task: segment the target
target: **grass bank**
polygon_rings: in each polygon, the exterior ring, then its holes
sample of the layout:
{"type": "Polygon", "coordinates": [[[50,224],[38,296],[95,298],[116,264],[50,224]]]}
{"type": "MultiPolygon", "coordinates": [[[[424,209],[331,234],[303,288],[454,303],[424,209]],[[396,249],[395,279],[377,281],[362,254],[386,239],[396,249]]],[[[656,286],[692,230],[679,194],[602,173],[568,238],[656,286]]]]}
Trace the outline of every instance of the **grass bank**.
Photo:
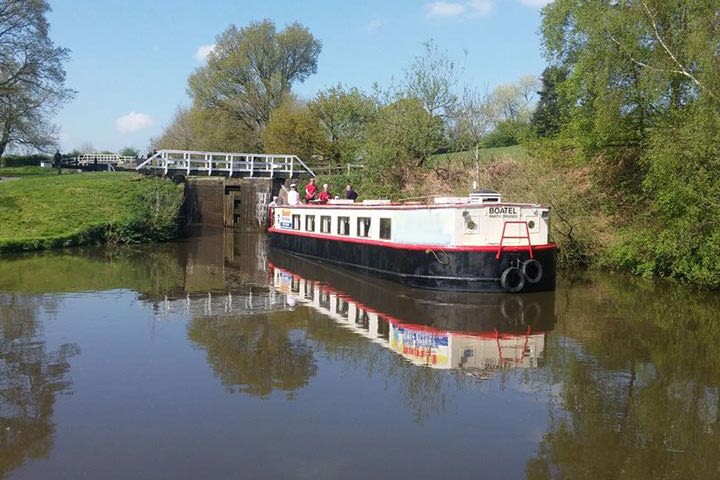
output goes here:
{"type": "Polygon", "coordinates": [[[104,243],[138,243],[167,240],[176,237],[178,228],[178,216],[183,197],[182,189],[169,181],[155,178],[142,178],[130,173],[88,173],[75,175],[28,176],[17,180],[0,182],[0,252],[20,251],[104,243]]]}
{"type": "MultiPolygon", "coordinates": [[[[526,149],[520,145],[490,148],[482,148],[477,150],[478,159],[482,162],[489,162],[507,157],[513,158],[519,160],[526,159],[528,156],[526,149]]],[[[475,150],[447,153],[433,155],[432,160],[439,163],[450,161],[463,163],[468,165],[475,161],[475,150]]]]}
{"type": "MultiPolygon", "coordinates": [[[[21,166],[17,167],[0,167],[0,177],[16,177],[39,176],[57,176],[57,170],[53,168],[49,168],[37,166],[21,166]]],[[[78,173],[78,170],[70,169],[66,169],[62,171],[62,175],[78,173]]]]}

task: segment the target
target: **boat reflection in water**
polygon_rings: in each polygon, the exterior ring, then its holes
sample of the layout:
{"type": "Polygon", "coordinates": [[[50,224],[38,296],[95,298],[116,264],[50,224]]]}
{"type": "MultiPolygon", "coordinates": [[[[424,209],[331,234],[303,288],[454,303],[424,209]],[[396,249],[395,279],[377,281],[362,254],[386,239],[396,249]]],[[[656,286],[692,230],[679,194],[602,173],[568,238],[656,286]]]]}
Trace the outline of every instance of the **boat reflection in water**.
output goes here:
{"type": "Polygon", "coordinates": [[[399,354],[414,364],[440,369],[459,369],[466,373],[479,376],[501,369],[538,367],[542,362],[546,344],[546,333],[554,326],[554,292],[520,295],[513,295],[489,293],[459,293],[418,290],[345,271],[271,249],[269,257],[272,286],[287,296],[288,303],[306,305],[331,318],[339,325],[346,327],[399,354]]]}

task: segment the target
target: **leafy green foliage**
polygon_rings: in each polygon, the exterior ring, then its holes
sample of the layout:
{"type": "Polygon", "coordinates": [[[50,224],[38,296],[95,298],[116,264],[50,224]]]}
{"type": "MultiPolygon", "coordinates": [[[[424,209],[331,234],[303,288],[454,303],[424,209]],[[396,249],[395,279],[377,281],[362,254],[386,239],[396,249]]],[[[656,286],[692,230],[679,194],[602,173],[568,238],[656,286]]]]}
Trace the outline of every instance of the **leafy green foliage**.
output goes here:
{"type": "Polygon", "coordinates": [[[526,125],[509,120],[505,120],[497,123],[494,129],[483,137],[481,144],[483,148],[493,148],[513,146],[519,144],[521,139],[525,133],[527,129],[526,125]]]}
{"type": "Polygon", "coordinates": [[[383,187],[385,196],[397,197],[402,191],[415,169],[423,167],[443,141],[443,124],[440,118],[429,114],[418,99],[407,98],[398,100],[380,110],[376,119],[370,126],[367,145],[368,153],[368,171],[375,184],[383,187]]]}
{"type": "Polygon", "coordinates": [[[318,120],[311,109],[292,98],[287,98],[280,106],[273,111],[263,134],[265,149],[267,153],[290,154],[296,154],[307,163],[311,160],[314,155],[320,155],[328,149],[328,145],[318,120]]]}
{"type": "Polygon", "coordinates": [[[310,110],[317,119],[326,137],[327,146],[326,157],[337,163],[353,163],[364,157],[368,126],[374,118],[378,108],[376,101],[355,88],[346,89],[339,85],[320,92],[308,105],[310,110]]]}
{"type": "Polygon", "coordinates": [[[720,155],[720,71],[717,50],[720,39],[720,7],[714,0],[606,2],[587,2],[580,0],[558,0],[544,8],[542,29],[547,54],[553,68],[564,74],[554,76],[552,90],[545,81],[546,97],[552,91],[558,103],[556,111],[545,107],[537,112],[538,133],[555,130],[552,118],[560,119],[559,138],[567,140],[594,169],[594,182],[608,191],[608,197],[597,207],[615,211],[617,229],[621,231],[621,237],[607,253],[603,263],[615,268],[629,269],[640,274],[669,276],[709,287],[720,287],[720,219],[717,199],[720,194],[720,179],[717,175],[720,155]]]}
{"type": "Polygon", "coordinates": [[[130,146],[125,146],[119,153],[120,156],[122,156],[137,157],[140,153],[140,152],[137,148],[130,146]]]}
{"type": "Polygon", "coordinates": [[[539,97],[538,103],[535,110],[532,115],[531,124],[533,132],[540,137],[547,137],[556,135],[560,132],[564,117],[567,113],[569,107],[565,99],[561,97],[558,87],[567,77],[567,71],[563,68],[555,66],[550,66],[545,69],[541,77],[541,89],[538,93],[539,97]]]}
{"type": "Polygon", "coordinates": [[[222,112],[242,124],[246,131],[255,132],[257,141],[262,141],[261,132],[269,120],[272,110],[279,106],[290,90],[293,83],[303,81],[317,70],[317,58],[321,49],[321,43],[304,26],[294,22],[278,32],[272,20],[263,20],[239,29],[233,25],[216,38],[216,45],[206,64],[191,75],[188,82],[194,108],[213,113],[222,112]]]}
{"type": "Polygon", "coordinates": [[[0,167],[11,167],[34,166],[40,166],[42,161],[48,162],[52,160],[49,155],[37,154],[31,155],[7,155],[0,159],[0,167]]]}

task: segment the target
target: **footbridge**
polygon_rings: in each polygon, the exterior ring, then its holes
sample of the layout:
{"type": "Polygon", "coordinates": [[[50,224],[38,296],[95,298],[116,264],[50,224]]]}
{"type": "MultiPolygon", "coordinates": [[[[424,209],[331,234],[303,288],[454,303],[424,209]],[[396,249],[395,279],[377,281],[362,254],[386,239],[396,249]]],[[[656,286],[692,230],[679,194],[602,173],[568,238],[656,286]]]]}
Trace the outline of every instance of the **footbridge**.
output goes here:
{"type": "Polygon", "coordinates": [[[135,168],[138,162],[137,158],[132,156],[123,156],[112,153],[86,153],[75,157],[66,157],[62,159],[60,165],[64,168],[74,168],[93,171],[102,170],[112,171],[121,170],[130,170],[135,168]]]}
{"type": "Polygon", "coordinates": [[[279,178],[314,177],[314,172],[296,155],[243,153],[211,152],[176,150],[159,150],[136,167],[138,171],[158,174],[173,177],[180,175],[188,177],[193,176],[219,176],[228,178],[237,177],[279,178]]]}
{"type": "Polygon", "coordinates": [[[267,225],[268,210],[267,206],[275,195],[279,195],[285,182],[292,178],[315,177],[314,173],[298,156],[282,154],[233,153],[175,150],[158,150],[136,167],[137,172],[172,178],[176,183],[185,183],[185,214],[188,222],[238,228],[244,231],[264,231],[267,225]]]}

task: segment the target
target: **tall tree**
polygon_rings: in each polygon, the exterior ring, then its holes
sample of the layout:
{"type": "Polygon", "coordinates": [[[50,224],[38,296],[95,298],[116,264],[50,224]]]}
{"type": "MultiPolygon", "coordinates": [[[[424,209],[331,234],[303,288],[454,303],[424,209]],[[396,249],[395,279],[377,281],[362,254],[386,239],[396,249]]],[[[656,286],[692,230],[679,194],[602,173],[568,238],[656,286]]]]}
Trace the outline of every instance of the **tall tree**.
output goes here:
{"type": "Polygon", "coordinates": [[[270,117],[271,111],[280,104],[295,82],[302,82],[317,70],[317,58],[321,50],[321,42],[312,35],[307,28],[298,23],[292,23],[279,32],[271,20],[263,20],[239,29],[233,25],[217,37],[216,45],[206,64],[191,75],[188,81],[190,94],[196,107],[207,110],[219,110],[235,118],[249,130],[257,132],[258,147],[261,147],[262,132],[270,117]]]}
{"type": "Polygon", "coordinates": [[[264,131],[264,141],[265,151],[269,153],[288,154],[296,154],[306,162],[310,161],[314,155],[321,155],[329,149],[318,119],[308,107],[292,97],[288,97],[281,105],[272,112],[270,119],[264,131]]]}
{"type": "Polygon", "coordinates": [[[165,127],[161,135],[150,140],[153,149],[169,149],[188,150],[199,149],[195,144],[195,137],[191,111],[189,107],[178,107],[169,125],[165,127]]]}
{"type": "Polygon", "coordinates": [[[538,94],[539,97],[537,106],[532,116],[531,123],[534,131],[538,136],[543,137],[552,136],[560,132],[563,114],[566,112],[568,107],[564,101],[558,89],[560,83],[561,83],[567,78],[567,71],[561,67],[551,66],[545,69],[541,77],[541,88],[538,94]]]}
{"type": "Polygon", "coordinates": [[[74,92],[65,87],[65,74],[63,63],[67,60],[69,51],[55,46],[49,36],[49,25],[45,16],[50,9],[46,0],[0,0],[0,157],[10,147],[45,150],[56,143],[56,129],[50,122],[50,118],[60,105],[71,98],[74,92]]]}
{"type": "Polygon", "coordinates": [[[327,139],[329,148],[326,155],[336,162],[351,163],[365,156],[364,146],[367,136],[368,125],[375,116],[377,109],[376,101],[356,88],[347,89],[339,85],[320,92],[309,104],[310,109],[319,122],[327,139]]]}
{"type": "Polygon", "coordinates": [[[370,126],[367,145],[368,153],[368,169],[376,185],[384,187],[375,193],[397,196],[402,190],[419,167],[424,167],[431,156],[443,142],[443,122],[438,116],[434,116],[427,112],[419,100],[403,98],[391,103],[379,111],[377,116],[370,126]]]}
{"type": "Polygon", "coordinates": [[[429,114],[446,118],[451,115],[458,102],[458,97],[455,90],[459,82],[459,70],[456,64],[451,60],[446,51],[440,49],[432,39],[423,43],[424,53],[414,58],[412,64],[404,71],[404,82],[402,95],[418,99],[429,114]]]}

